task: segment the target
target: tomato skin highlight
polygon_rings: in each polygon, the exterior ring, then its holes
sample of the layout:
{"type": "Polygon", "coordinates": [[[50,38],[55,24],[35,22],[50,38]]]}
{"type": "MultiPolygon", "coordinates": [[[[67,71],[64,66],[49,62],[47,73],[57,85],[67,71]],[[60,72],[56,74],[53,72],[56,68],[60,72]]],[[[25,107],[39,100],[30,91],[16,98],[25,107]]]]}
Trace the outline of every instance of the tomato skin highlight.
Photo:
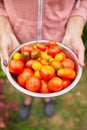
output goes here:
{"type": "Polygon", "coordinates": [[[28,79],[25,86],[26,89],[33,92],[39,92],[39,91],[41,87],[41,80],[38,78],[34,76],[33,76],[29,78],[28,79]]]}
{"type": "Polygon", "coordinates": [[[23,87],[25,87],[26,81],[27,81],[29,77],[33,76],[34,72],[30,69],[28,68],[24,68],[24,70],[17,76],[17,80],[19,84],[23,87]]]}
{"type": "Polygon", "coordinates": [[[23,46],[21,49],[21,52],[27,52],[31,53],[32,52],[34,48],[33,45],[25,45],[27,46],[23,46]]]}
{"type": "Polygon", "coordinates": [[[60,91],[63,87],[63,83],[62,79],[61,79],[57,77],[53,77],[48,83],[48,88],[51,92],[55,92],[60,91]]]}
{"type": "Polygon", "coordinates": [[[24,68],[24,62],[21,60],[15,60],[13,59],[9,61],[8,64],[9,71],[14,74],[20,74],[24,68]]]}

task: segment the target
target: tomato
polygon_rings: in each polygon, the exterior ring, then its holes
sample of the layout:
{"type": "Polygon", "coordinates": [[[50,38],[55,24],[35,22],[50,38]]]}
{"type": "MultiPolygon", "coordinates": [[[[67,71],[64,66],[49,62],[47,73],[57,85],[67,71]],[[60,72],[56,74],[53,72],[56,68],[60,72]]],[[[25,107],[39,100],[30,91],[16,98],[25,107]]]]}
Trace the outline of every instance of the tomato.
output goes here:
{"type": "Polygon", "coordinates": [[[35,60],[33,59],[29,59],[31,60],[28,60],[25,64],[26,67],[31,68],[32,68],[32,65],[35,60]]]}
{"type": "Polygon", "coordinates": [[[41,79],[41,77],[39,71],[40,70],[36,70],[34,73],[34,76],[40,79],[41,79]]]}
{"type": "Polygon", "coordinates": [[[29,77],[33,76],[33,71],[32,70],[28,68],[24,68],[24,70],[17,76],[17,80],[20,85],[24,87],[25,87],[26,81],[27,81],[29,77]]]}
{"type": "Polygon", "coordinates": [[[41,52],[41,58],[43,59],[47,59],[45,58],[49,55],[45,52],[41,52]]]}
{"type": "Polygon", "coordinates": [[[42,85],[41,86],[40,93],[50,93],[50,90],[49,92],[47,81],[43,80],[41,80],[42,85]]]}
{"type": "Polygon", "coordinates": [[[26,61],[30,59],[30,53],[25,51],[26,52],[22,52],[21,54],[22,56],[22,60],[25,60],[26,61]]]}
{"type": "Polygon", "coordinates": [[[74,69],[74,61],[73,60],[69,58],[66,58],[62,61],[62,65],[64,68],[67,67],[74,69]]]}
{"type": "Polygon", "coordinates": [[[60,61],[61,61],[66,57],[64,53],[62,52],[59,53],[55,55],[55,60],[60,61]]]}
{"type": "Polygon", "coordinates": [[[62,89],[63,87],[63,83],[62,79],[61,79],[58,77],[53,77],[48,83],[48,89],[52,92],[56,92],[62,89]]]}
{"type": "Polygon", "coordinates": [[[71,81],[69,80],[63,80],[63,89],[68,87],[70,85],[71,81]]]}
{"type": "Polygon", "coordinates": [[[48,65],[49,64],[46,59],[41,59],[40,62],[42,65],[48,65]]]}
{"type": "Polygon", "coordinates": [[[53,67],[51,66],[46,65],[48,66],[43,66],[40,70],[40,74],[41,78],[43,78],[45,80],[49,80],[55,76],[55,71],[53,67]]]}
{"type": "Polygon", "coordinates": [[[75,70],[74,70],[70,68],[61,68],[63,69],[59,69],[57,72],[57,75],[62,78],[64,79],[73,80],[75,78],[76,74],[75,70]]]}
{"type": "Polygon", "coordinates": [[[40,55],[40,51],[38,49],[34,49],[31,53],[31,58],[33,59],[37,59],[40,55]]]}
{"type": "Polygon", "coordinates": [[[14,74],[18,74],[21,73],[24,68],[24,64],[22,60],[15,60],[13,59],[9,61],[8,64],[9,71],[14,74]]]}
{"type": "Polygon", "coordinates": [[[26,86],[25,86],[27,90],[34,92],[39,92],[39,91],[41,87],[41,83],[40,79],[34,76],[33,76],[29,78],[28,79],[26,83],[26,86]]]}
{"type": "Polygon", "coordinates": [[[34,61],[32,64],[32,68],[35,70],[40,70],[42,66],[40,62],[38,61],[34,61]]]}
{"type": "Polygon", "coordinates": [[[55,57],[56,54],[60,52],[60,48],[57,46],[51,46],[48,50],[48,54],[52,56],[53,57],[55,57]]]}
{"type": "Polygon", "coordinates": [[[49,42],[47,44],[48,48],[49,47],[57,45],[55,40],[49,40],[49,42]]]}
{"type": "Polygon", "coordinates": [[[28,45],[21,47],[21,52],[27,52],[31,53],[32,52],[34,48],[33,45],[28,45]]]}
{"type": "Polygon", "coordinates": [[[37,45],[36,45],[38,49],[42,50],[40,51],[45,51],[46,49],[46,45],[42,43],[37,43],[37,45]]]}
{"type": "Polygon", "coordinates": [[[54,60],[49,64],[56,70],[56,71],[61,68],[62,68],[62,66],[61,62],[54,60]]]}
{"type": "Polygon", "coordinates": [[[22,59],[22,56],[20,52],[15,52],[12,58],[15,60],[19,60],[22,59]]]}

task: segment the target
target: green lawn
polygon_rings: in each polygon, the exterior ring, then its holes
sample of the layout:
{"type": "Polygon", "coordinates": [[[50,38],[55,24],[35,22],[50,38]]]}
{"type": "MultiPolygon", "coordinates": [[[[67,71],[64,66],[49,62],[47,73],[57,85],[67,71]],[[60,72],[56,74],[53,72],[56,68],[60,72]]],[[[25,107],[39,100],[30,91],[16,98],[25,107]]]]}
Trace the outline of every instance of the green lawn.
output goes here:
{"type": "Polygon", "coordinates": [[[5,129],[6,130],[87,130],[87,71],[84,67],[83,74],[80,81],[76,87],[69,92],[59,97],[55,97],[54,100],[56,107],[55,113],[53,117],[49,118],[45,117],[44,113],[43,112],[43,99],[38,98],[34,98],[30,115],[28,119],[26,120],[20,120],[18,114],[19,107],[20,105],[23,101],[23,94],[20,92],[15,88],[11,86],[7,80],[5,80],[6,84],[4,88],[4,98],[6,102],[10,102],[16,101],[17,103],[17,109],[15,112],[14,110],[9,108],[9,109],[6,110],[9,112],[9,118],[5,119],[7,126],[5,129]]]}

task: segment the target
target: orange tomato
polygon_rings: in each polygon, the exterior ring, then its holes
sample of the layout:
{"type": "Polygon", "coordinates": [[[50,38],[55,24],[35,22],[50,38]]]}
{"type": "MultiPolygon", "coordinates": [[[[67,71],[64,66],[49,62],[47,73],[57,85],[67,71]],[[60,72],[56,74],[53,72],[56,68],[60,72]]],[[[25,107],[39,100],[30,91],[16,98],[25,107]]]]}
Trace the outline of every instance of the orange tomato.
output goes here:
{"type": "Polygon", "coordinates": [[[33,76],[33,71],[32,70],[28,68],[24,68],[24,70],[17,76],[17,80],[20,85],[24,87],[25,87],[26,81],[27,81],[29,77],[33,76]]]}
{"type": "Polygon", "coordinates": [[[57,75],[62,78],[65,79],[72,80],[76,77],[76,73],[75,70],[74,70],[70,68],[61,68],[63,69],[59,69],[57,72],[57,75]]]}
{"type": "Polygon", "coordinates": [[[53,67],[51,66],[46,65],[48,66],[43,66],[40,70],[40,74],[41,78],[43,78],[45,80],[49,80],[55,76],[55,71],[53,67]]]}
{"type": "Polygon", "coordinates": [[[62,66],[61,62],[54,60],[49,64],[56,70],[56,71],[61,68],[62,68],[62,66]]]}
{"type": "Polygon", "coordinates": [[[62,89],[63,87],[63,83],[62,79],[61,79],[58,77],[53,77],[48,83],[48,89],[52,92],[56,92],[62,89]]]}
{"type": "Polygon", "coordinates": [[[38,78],[34,76],[33,76],[29,78],[28,79],[25,86],[27,90],[34,92],[39,92],[39,91],[41,87],[41,80],[38,78]]]}
{"type": "Polygon", "coordinates": [[[74,69],[74,61],[73,60],[69,58],[66,58],[62,61],[62,65],[64,68],[67,67],[74,69]]]}
{"type": "Polygon", "coordinates": [[[55,60],[60,61],[61,61],[66,57],[64,53],[62,52],[59,53],[55,55],[55,60]]]}

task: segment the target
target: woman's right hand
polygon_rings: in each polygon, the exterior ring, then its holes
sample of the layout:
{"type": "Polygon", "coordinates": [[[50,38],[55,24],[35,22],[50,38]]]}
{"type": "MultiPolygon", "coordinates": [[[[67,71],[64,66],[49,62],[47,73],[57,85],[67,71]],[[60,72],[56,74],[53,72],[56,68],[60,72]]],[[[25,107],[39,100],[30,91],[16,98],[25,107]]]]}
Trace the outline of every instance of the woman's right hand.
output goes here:
{"type": "Polygon", "coordinates": [[[4,72],[5,70],[3,64],[3,60],[6,60],[8,62],[10,52],[16,47],[20,44],[19,43],[12,30],[12,28],[9,21],[7,17],[1,16],[0,17],[0,46],[1,60],[1,66],[4,72]]]}

